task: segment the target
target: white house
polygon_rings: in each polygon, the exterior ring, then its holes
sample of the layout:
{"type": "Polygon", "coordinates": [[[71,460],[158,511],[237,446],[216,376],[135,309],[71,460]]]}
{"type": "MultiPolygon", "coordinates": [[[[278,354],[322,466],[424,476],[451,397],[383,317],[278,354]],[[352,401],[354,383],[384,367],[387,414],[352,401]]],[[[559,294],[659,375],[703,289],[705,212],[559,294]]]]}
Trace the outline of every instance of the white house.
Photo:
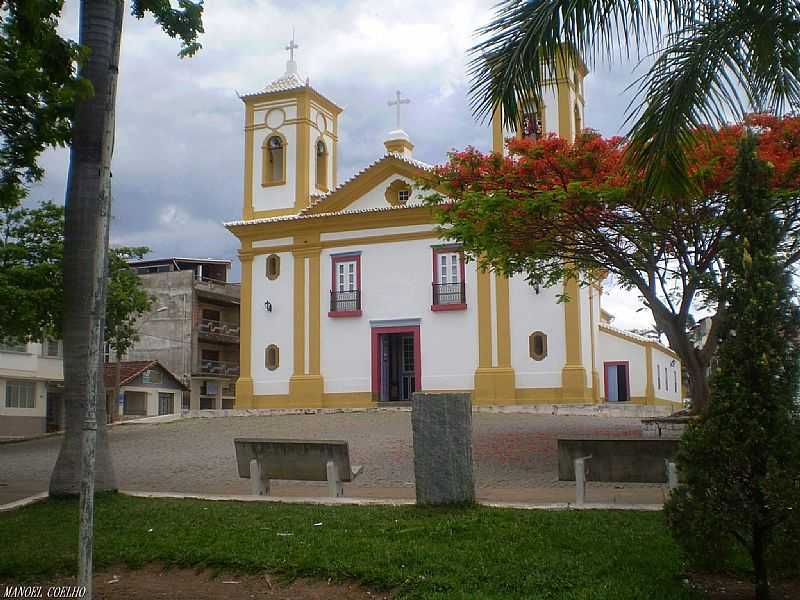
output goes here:
{"type": "Polygon", "coordinates": [[[50,430],[58,429],[63,419],[62,411],[61,392],[63,380],[63,366],[61,344],[55,340],[42,343],[18,343],[0,342],[0,437],[24,437],[44,433],[50,430]]]}
{"type": "MultiPolygon", "coordinates": [[[[587,403],[614,401],[664,405],[680,400],[680,362],[667,347],[601,323],[601,282],[580,289],[575,280],[547,290],[531,287],[522,276],[508,278],[476,269],[474,261],[467,263],[458,245],[437,235],[431,213],[412,183],[432,167],[413,158],[412,140],[398,125],[385,142],[385,153],[344,183],[337,180],[338,119],[342,109],[299,77],[292,55],[285,74],[261,91],[245,96],[245,178],[242,219],[225,224],[241,241],[241,372],[236,389],[236,408],[355,406],[409,399],[413,391],[470,391],[476,404],[587,403]],[[565,291],[572,301],[559,304],[556,297],[565,291]]],[[[583,80],[587,70],[580,59],[572,55],[566,67],[560,66],[539,111],[525,115],[517,131],[504,130],[496,114],[491,133],[494,150],[502,152],[505,138],[555,132],[570,140],[583,125],[583,80]]],[[[399,111],[402,101],[399,92],[394,103],[399,111]]]]}

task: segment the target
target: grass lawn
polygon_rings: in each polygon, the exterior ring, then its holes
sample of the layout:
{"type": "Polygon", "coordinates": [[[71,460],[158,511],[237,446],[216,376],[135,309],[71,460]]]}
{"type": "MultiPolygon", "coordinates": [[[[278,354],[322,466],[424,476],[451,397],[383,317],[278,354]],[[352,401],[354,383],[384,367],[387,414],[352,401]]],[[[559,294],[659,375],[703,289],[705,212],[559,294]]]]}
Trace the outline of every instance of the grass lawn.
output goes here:
{"type": "MultiPolygon", "coordinates": [[[[659,512],[587,511],[554,512],[483,508],[451,509],[424,509],[413,507],[333,507],[264,503],[217,502],[193,500],[140,499],[113,494],[99,496],[96,505],[95,569],[124,564],[135,567],[154,561],[183,567],[202,566],[242,573],[266,571],[291,578],[298,576],[357,580],[371,588],[396,591],[399,598],[608,600],[679,599],[697,598],[682,585],[680,556],[659,512]]],[[[0,580],[32,580],[76,571],[78,511],[77,501],[51,500],[0,516],[0,580]]]]}

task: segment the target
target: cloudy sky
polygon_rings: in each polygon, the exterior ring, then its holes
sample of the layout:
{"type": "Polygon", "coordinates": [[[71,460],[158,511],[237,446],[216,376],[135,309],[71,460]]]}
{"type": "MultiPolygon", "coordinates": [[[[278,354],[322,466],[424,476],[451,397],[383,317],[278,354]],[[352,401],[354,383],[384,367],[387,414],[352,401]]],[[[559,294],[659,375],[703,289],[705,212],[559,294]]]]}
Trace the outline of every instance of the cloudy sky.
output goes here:
{"type": "MultiPolygon", "coordinates": [[[[346,110],[340,118],[339,177],[340,182],[382,153],[385,133],[394,126],[394,114],[386,105],[397,88],[413,101],[405,110],[403,124],[415,145],[415,157],[430,163],[442,163],[448,150],[472,145],[488,151],[491,136],[488,127],[474,121],[468,106],[467,50],[474,42],[473,30],[490,20],[493,0],[382,0],[378,2],[363,0],[206,0],[202,51],[194,59],[177,59],[178,43],[167,37],[149,17],[141,21],[126,16],[119,83],[116,145],[113,166],[113,244],[150,246],[154,256],[193,256],[231,259],[238,278],[237,241],[220,223],[241,217],[243,165],[243,106],[236,94],[256,91],[285,72],[286,50],[294,26],[300,47],[296,56],[301,76],[346,110]]],[[[631,95],[624,90],[634,78],[632,63],[596,66],[586,81],[586,125],[609,135],[623,132],[624,114],[631,95]]],[[[63,201],[68,161],[67,151],[50,151],[43,158],[47,178],[32,190],[31,199],[63,201]]],[[[639,312],[637,295],[611,287],[603,305],[618,317],[615,324],[628,328],[648,323],[647,312],[639,312]]],[[[63,34],[77,39],[78,0],[66,0],[62,26],[63,34]]]]}

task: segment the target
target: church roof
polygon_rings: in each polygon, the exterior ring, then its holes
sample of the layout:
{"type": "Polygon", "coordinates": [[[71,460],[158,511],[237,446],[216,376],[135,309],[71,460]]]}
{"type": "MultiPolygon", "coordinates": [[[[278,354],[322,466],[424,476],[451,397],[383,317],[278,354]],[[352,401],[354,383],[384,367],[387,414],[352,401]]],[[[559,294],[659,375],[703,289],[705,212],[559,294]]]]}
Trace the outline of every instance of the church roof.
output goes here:
{"type": "Polygon", "coordinates": [[[433,166],[418,160],[411,158],[399,153],[389,152],[371,163],[343,182],[325,194],[318,194],[312,195],[313,200],[310,205],[302,210],[299,214],[306,214],[314,212],[315,207],[325,201],[332,196],[336,195],[362,176],[376,167],[393,159],[400,161],[421,171],[429,172],[434,168],[433,166]]]}
{"type": "Polygon", "coordinates": [[[269,217],[258,218],[249,220],[241,220],[225,222],[223,224],[226,228],[280,222],[306,220],[342,215],[343,214],[356,214],[377,213],[397,211],[413,209],[418,209],[424,205],[418,204],[378,207],[347,211],[338,211],[311,213],[302,213],[269,217]]]}
{"type": "Polygon", "coordinates": [[[274,80],[266,86],[261,93],[282,92],[303,87],[307,84],[299,77],[297,73],[287,73],[279,78],[274,80]]]}
{"type": "Polygon", "coordinates": [[[604,330],[608,332],[630,340],[642,345],[651,344],[657,347],[664,352],[676,358],[678,357],[677,353],[673,350],[659,341],[655,339],[650,338],[616,327],[604,322],[600,322],[598,326],[600,330],[604,330]]]}

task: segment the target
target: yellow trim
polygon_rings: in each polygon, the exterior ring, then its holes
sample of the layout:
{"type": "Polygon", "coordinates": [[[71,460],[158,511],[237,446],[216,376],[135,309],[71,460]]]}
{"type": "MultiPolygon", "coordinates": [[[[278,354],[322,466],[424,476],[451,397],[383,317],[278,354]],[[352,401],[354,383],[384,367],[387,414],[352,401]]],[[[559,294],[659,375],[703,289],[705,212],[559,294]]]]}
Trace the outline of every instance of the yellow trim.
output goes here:
{"type": "Polygon", "coordinates": [[[646,344],[645,349],[646,375],[645,404],[655,404],[656,399],[653,378],[653,372],[652,365],[653,361],[652,352],[652,346],[646,344]]]}
{"type": "Polygon", "coordinates": [[[323,396],[323,406],[334,408],[350,408],[373,407],[377,405],[372,396],[372,392],[342,392],[338,393],[325,393],[323,396]]]}
{"type": "Polygon", "coordinates": [[[400,206],[406,203],[399,201],[399,192],[402,190],[407,190],[411,193],[411,187],[404,179],[396,179],[386,188],[384,196],[388,204],[392,206],[400,206]]]}
{"type": "Polygon", "coordinates": [[[302,93],[298,98],[297,110],[300,121],[295,127],[297,137],[296,168],[296,182],[295,207],[298,211],[308,206],[310,202],[310,176],[309,172],[310,162],[310,109],[308,96],[302,93]]]}
{"type": "Polygon", "coordinates": [[[573,141],[575,136],[575,132],[574,128],[570,94],[570,85],[566,82],[559,81],[557,86],[559,113],[559,136],[569,141],[573,141]]]}
{"type": "Polygon", "coordinates": [[[246,105],[245,110],[245,137],[244,178],[243,219],[249,219],[253,218],[253,159],[254,134],[252,127],[254,116],[254,111],[251,105],[246,105]]]}
{"type": "Polygon", "coordinates": [[[570,402],[582,402],[587,400],[586,393],[586,371],[582,359],[580,289],[576,279],[572,278],[565,281],[564,286],[564,291],[569,300],[564,305],[565,342],[566,348],[566,361],[562,371],[562,386],[564,390],[564,400],[570,402]]]}
{"type": "Polygon", "coordinates": [[[610,328],[601,323],[599,328],[603,332],[608,334],[644,347],[648,347],[649,346],[675,359],[680,362],[680,357],[671,349],[653,340],[642,340],[632,335],[628,335],[624,332],[613,329],[610,328]]]}
{"type": "Polygon", "coordinates": [[[478,332],[478,361],[479,369],[486,369],[491,368],[492,363],[491,315],[490,310],[491,306],[490,291],[491,279],[489,270],[482,270],[478,268],[476,280],[478,332]]]}
{"type": "MultiPolygon", "coordinates": [[[[253,382],[251,373],[252,329],[252,272],[253,260],[251,255],[241,255],[240,318],[240,376],[236,382],[235,403],[236,408],[247,408],[253,406],[253,382]]],[[[243,248],[249,246],[244,244],[243,248]]]]}
{"type": "Polygon", "coordinates": [[[474,386],[473,403],[477,405],[506,404],[512,404],[516,403],[515,380],[515,371],[511,368],[492,367],[486,368],[479,367],[474,374],[474,386]]]}
{"type": "MultiPolygon", "coordinates": [[[[589,288],[588,296],[589,302],[590,345],[591,356],[592,390],[592,399],[594,403],[600,403],[600,398],[599,377],[596,362],[596,345],[594,307],[594,300],[593,291],[596,289],[593,283],[589,288]]],[[[599,294],[601,291],[597,290],[599,294]]]]}
{"type": "Polygon", "coordinates": [[[495,278],[495,288],[497,336],[498,360],[498,367],[505,368],[511,368],[511,340],[510,307],[509,279],[501,274],[496,274],[495,278]]]}
{"type": "Polygon", "coordinates": [[[412,180],[425,174],[425,170],[391,155],[381,162],[364,171],[341,187],[336,189],[329,195],[309,209],[305,214],[315,214],[341,211],[379,184],[393,175],[405,176],[412,180]]]}
{"type": "Polygon", "coordinates": [[[280,92],[266,92],[248,95],[243,98],[244,102],[259,110],[267,107],[271,107],[282,100],[291,100],[302,96],[317,103],[320,107],[331,113],[335,118],[344,110],[312,88],[308,87],[301,87],[280,92]]]}
{"type": "MultiPolygon", "coordinates": [[[[409,241],[432,238],[441,239],[435,230],[429,231],[369,236],[336,240],[329,240],[320,242],[321,249],[329,249],[350,246],[360,246],[365,245],[409,241]]],[[[289,245],[263,247],[253,248],[252,254],[257,255],[287,252],[307,247],[307,245],[299,244],[291,244],[289,245]]]]}
{"type": "Polygon", "coordinates": [[[306,308],[305,287],[305,261],[307,254],[301,251],[294,251],[293,256],[293,370],[293,377],[305,375],[305,312],[306,308]]]}
{"type": "Polygon", "coordinates": [[[409,140],[401,139],[397,139],[393,140],[385,140],[384,145],[387,151],[404,155],[410,157],[412,153],[414,146],[409,140]]]}
{"type": "Polygon", "coordinates": [[[318,375],[321,373],[320,368],[320,345],[321,335],[320,328],[321,324],[320,320],[321,312],[320,302],[321,294],[321,272],[320,263],[321,249],[317,249],[309,258],[309,372],[313,375],[318,375]]]}
{"type": "Polygon", "coordinates": [[[228,229],[241,240],[247,239],[252,241],[321,232],[330,233],[367,229],[415,225],[433,225],[435,221],[430,208],[426,206],[411,206],[380,212],[344,213],[325,215],[315,218],[290,219],[258,223],[251,223],[229,226],[228,229]]]}

